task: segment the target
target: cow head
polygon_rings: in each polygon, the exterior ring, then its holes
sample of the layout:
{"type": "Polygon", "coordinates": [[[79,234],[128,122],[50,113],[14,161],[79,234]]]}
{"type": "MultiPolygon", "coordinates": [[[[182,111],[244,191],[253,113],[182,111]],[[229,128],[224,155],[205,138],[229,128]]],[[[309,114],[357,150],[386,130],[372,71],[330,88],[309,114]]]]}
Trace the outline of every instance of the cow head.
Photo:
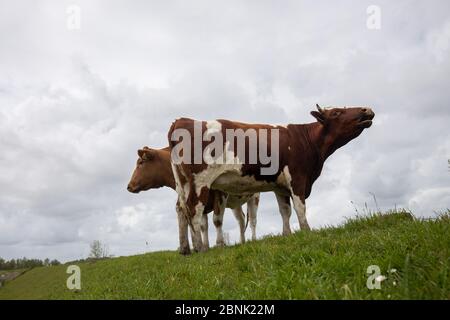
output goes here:
{"type": "Polygon", "coordinates": [[[319,105],[316,105],[318,111],[312,111],[311,113],[323,127],[326,135],[335,148],[338,148],[344,145],[361,134],[364,129],[369,128],[372,124],[372,120],[375,115],[371,108],[365,107],[333,108],[322,109],[319,105]]]}
{"type": "Polygon", "coordinates": [[[165,163],[165,159],[160,154],[161,150],[157,150],[146,147],[137,151],[139,157],[137,161],[136,166],[129,183],[127,189],[129,192],[136,193],[154,188],[158,188],[164,186],[164,177],[163,175],[167,173],[167,163],[165,163]]]}

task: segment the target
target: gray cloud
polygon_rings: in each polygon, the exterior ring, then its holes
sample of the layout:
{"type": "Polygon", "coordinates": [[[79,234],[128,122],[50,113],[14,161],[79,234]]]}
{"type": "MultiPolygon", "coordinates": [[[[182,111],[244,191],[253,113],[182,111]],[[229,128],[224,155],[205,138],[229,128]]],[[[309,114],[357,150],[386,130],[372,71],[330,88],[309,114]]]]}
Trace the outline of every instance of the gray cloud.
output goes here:
{"type": "MultiPolygon", "coordinates": [[[[250,122],[287,123],[312,122],[309,112],[316,102],[325,105],[371,105],[377,113],[375,124],[357,139],[336,152],[328,161],[307,202],[308,218],[314,227],[339,223],[356,212],[350,200],[361,209],[366,201],[374,209],[373,192],[381,209],[404,206],[423,216],[433,215],[433,211],[450,207],[450,176],[446,162],[450,155],[449,108],[450,26],[448,1],[435,1],[431,4],[419,1],[378,2],[382,12],[382,29],[377,31],[366,29],[368,1],[320,2],[287,1],[282,5],[274,1],[242,2],[175,2],[137,1],[131,5],[124,1],[78,1],[82,15],[81,30],[71,31],[66,28],[66,7],[73,2],[17,2],[2,5],[0,24],[2,43],[0,54],[0,250],[1,257],[53,257],[66,260],[87,257],[91,240],[99,239],[108,244],[113,255],[125,255],[160,249],[174,249],[178,246],[174,191],[161,189],[136,195],[130,194],[125,189],[136,159],[136,150],[144,145],[162,147],[167,145],[166,132],[173,119],[183,116],[205,119],[224,118],[250,122]]],[[[273,194],[263,194],[258,219],[258,235],[281,232],[281,223],[273,194]]],[[[231,212],[226,212],[225,229],[234,241],[238,240],[238,229],[231,212]]],[[[298,228],[294,215],[291,222],[298,228]]]]}

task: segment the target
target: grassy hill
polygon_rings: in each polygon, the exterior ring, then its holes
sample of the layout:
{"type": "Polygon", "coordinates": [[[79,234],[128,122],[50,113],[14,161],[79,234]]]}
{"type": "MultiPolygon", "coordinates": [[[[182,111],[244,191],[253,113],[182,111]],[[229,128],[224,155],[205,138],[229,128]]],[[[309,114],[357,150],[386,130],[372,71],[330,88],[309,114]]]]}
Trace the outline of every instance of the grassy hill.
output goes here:
{"type": "Polygon", "coordinates": [[[32,269],[0,288],[0,299],[228,299],[450,299],[450,211],[437,219],[429,220],[414,219],[408,212],[394,212],[353,219],[338,227],[332,227],[310,232],[299,232],[288,237],[272,236],[250,243],[222,248],[213,248],[209,252],[185,257],[173,251],[157,252],[134,256],[80,263],[82,289],[78,292],[69,291],[66,286],[66,265],[32,269]],[[366,285],[368,275],[366,271],[369,265],[378,265],[386,279],[382,281],[380,290],[369,290],[366,285]]]}

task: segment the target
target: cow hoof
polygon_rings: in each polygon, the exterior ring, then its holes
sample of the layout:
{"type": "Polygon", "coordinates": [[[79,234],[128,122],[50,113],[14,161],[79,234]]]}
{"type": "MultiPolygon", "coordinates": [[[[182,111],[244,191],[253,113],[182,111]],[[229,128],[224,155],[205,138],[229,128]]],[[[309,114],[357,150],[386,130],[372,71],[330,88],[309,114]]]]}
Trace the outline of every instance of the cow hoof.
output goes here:
{"type": "Polygon", "coordinates": [[[201,248],[194,248],[194,252],[198,253],[203,252],[204,252],[207,250],[203,247],[199,247],[201,248]]]}
{"type": "Polygon", "coordinates": [[[179,253],[182,255],[190,255],[191,253],[190,248],[188,247],[186,248],[180,248],[179,253]]]}

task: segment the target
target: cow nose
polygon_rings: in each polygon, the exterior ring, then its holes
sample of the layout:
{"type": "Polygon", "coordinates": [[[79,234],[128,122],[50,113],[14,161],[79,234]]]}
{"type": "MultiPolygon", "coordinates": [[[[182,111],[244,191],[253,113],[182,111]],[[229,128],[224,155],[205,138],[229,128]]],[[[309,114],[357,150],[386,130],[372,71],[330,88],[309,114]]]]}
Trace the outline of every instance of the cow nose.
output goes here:
{"type": "Polygon", "coordinates": [[[129,184],[127,187],[127,190],[130,192],[132,192],[132,188],[129,184]]]}
{"type": "Polygon", "coordinates": [[[372,110],[373,109],[369,108],[365,107],[366,108],[361,108],[362,113],[364,118],[372,120],[374,118],[375,114],[372,110]]]}
{"type": "Polygon", "coordinates": [[[362,108],[361,110],[364,114],[372,116],[373,114],[374,116],[374,113],[372,109],[370,108],[362,108]]]}

